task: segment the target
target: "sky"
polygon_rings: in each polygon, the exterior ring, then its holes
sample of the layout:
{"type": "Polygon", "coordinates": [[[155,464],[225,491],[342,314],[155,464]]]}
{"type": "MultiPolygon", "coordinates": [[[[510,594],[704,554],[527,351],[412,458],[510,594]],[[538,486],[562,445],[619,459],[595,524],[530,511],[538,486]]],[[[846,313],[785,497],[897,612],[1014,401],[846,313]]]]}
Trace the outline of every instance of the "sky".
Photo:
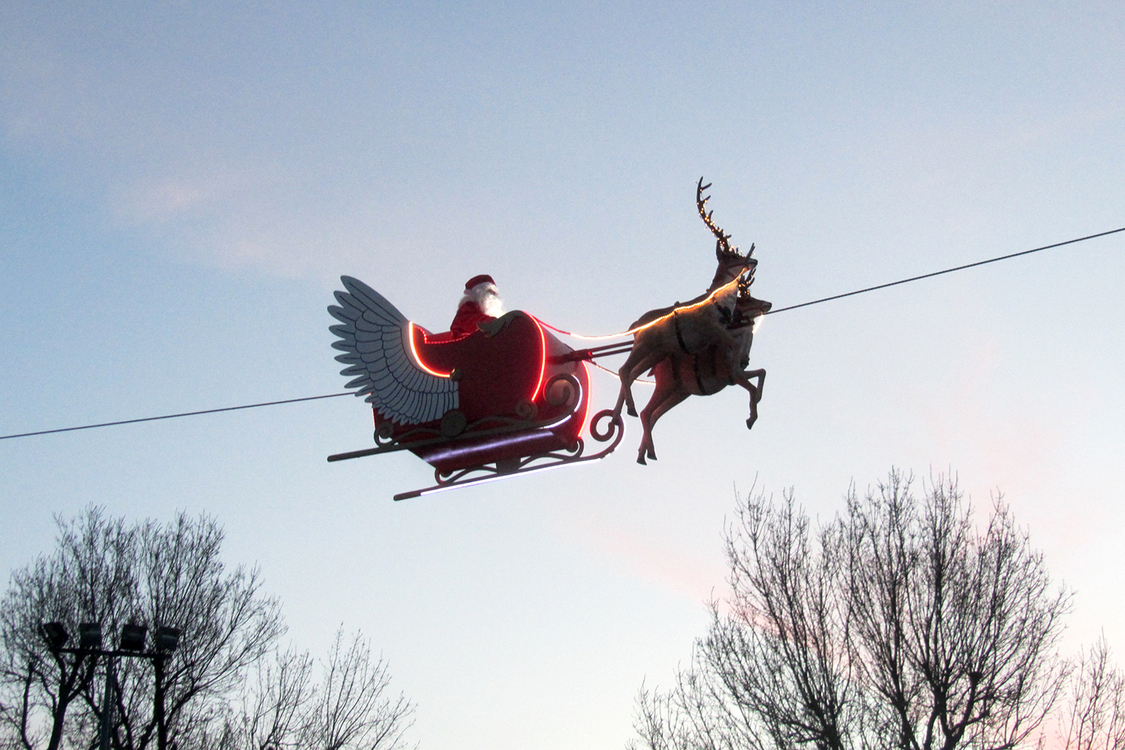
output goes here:
{"type": "MultiPolygon", "coordinates": [[[[77,3],[7,1],[0,11],[0,435],[342,392],[327,309],[344,273],[371,284],[417,323],[437,332],[446,328],[468,277],[491,273],[507,302],[565,330],[598,335],[622,330],[642,312],[702,293],[714,272],[713,239],[694,211],[695,180],[710,181],[715,220],[759,260],[754,293],[780,307],[1125,226],[1125,7],[1116,2],[784,3],[565,2],[77,3]]],[[[724,529],[747,492],[793,493],[812,517],[831,520],[852,483],[862,492],[896,467],[923,479],[951,471],[982,515],[1000,493],[1058,581],[1076,592],[1063,647],[1072,651],[1102,635],[1125,654],[1125,605],[1121,605],[1125,479],[1125,316],[1125,233],[767,318],[755,339],[750,363],[769,372],[756,426],[746,431],[747,399],[734,389],[679,405],[654,430],[658,461],[636,465],[637,422],[606,460],[394,503],[393,494],[432,483],[432,469],[407,453],[328,464],[325,456],[371,445],[370,411],[350,397],[181,419],[0,441],[0,570],[7,574],[53,548],[56,522],[94,504],[131,519],[207,512],[226,528],[225,560],[260,567],[267,591],[282,599],[292,644],[323,655],[337,627],[362,630],[389,663],[394,685],[418,705],[410,738],[429,750],[619,748],[631,737],[637,690],[667,685],[708,625],[707,602],[725,592],[724,529]]],[[[594,408],[611,406],[617,383],[594,375],[594,408]]]]}

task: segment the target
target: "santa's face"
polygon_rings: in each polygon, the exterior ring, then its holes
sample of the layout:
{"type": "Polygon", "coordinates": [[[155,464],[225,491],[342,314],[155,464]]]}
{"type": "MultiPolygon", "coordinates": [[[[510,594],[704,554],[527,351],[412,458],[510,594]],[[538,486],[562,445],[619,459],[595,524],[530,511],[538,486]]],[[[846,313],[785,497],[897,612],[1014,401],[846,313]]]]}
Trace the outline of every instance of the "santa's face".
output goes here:
{"type": "Polygon", "coordinates": [[[485,314],[494,317],[499,317],[504,314],[503,302],[494,283],[488,282],[476,285],[467,291],[462,301],[474,301],[485,314]]]}

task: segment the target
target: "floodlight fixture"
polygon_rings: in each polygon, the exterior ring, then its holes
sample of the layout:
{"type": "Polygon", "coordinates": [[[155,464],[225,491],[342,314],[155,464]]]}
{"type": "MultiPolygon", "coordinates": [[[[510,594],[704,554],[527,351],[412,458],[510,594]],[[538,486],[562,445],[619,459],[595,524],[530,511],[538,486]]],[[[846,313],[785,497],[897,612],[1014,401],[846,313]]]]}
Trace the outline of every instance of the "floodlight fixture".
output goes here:
{"type": "Polygon", "coordinates": [[[123,651],[143,651],[147,630],[146,626],[129,623],[122,626],[119,644],[119,648],[123,651]]]}
{"type": "Polygon", "coordinates": [[[40,624],[40,632],[43,637],[52,651],[60,650],[70,638],[62,622],[50,622],[40,624]]]}
{"type": "Polygon", "coordinates": [[[83,650],[96,650],[101,648],[102,638],[101,624],[96,622],[85,622],[79,624],[79,648],[83,650]]]}
{"type": "Polygon", "coordinates": [[[170,653],[176,650],[179,644],[180,633],[180,629],[168,626],[160,626],[155,629],[153,639],[153,646],[155,651],[163,653],[170,653]]]}

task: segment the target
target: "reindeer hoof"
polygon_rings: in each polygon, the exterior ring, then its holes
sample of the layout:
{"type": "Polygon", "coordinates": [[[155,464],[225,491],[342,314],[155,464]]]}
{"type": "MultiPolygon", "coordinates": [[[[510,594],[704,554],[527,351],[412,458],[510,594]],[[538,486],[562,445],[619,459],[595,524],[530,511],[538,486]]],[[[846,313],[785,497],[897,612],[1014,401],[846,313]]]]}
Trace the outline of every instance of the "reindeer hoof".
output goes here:
{"type": "Polygon", "coordinates": [[[628,406],[627,411],[628,415],[632,417],[637,417],[638,414],[634,406],[628,406]]]}
{"type": "Polygon", "coordinates": [[[647,465],[644,454],[643,452],[642,452],[638,454],[637,463],[641,465],[647,465]]]}
{"type": "Polygon", "coordinates": [[[757,419],[753,417],[746,419],[746,425],[748,430],[752,429],[753,426],[756,420],[757,419]]]}

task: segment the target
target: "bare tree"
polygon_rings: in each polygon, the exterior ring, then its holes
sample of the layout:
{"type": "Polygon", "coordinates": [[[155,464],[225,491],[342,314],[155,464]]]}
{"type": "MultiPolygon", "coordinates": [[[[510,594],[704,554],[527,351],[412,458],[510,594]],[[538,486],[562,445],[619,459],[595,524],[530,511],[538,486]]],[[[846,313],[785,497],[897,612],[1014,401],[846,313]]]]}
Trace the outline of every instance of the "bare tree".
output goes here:
{"type": "MultiPolygon", "coordinates": [[[[143,589],[137,616],[141,622],[177,624],[182,630],[179,648],[163,669],[157,661],[152,682],[141,669],[134,669],[129,692],[133,697],[121,724],[137,726],[136,741],[122,746],[139,750],[148,746],[163,717],[168,735],[190,735],[193,727],[204,723],[211,714],[209,699],[223,700],[243,684],[246,669],[272,650],[284,629],[277,600],[262,595],[259,571],[240,566],[228,571],[220,560],[223,530],[210,518],[192,519],[182,514],[165,527],[149,520],[139,527],[139,570],[143,571],[143,589]],[[152,684],[152,702],[144,700],[152,684]]],[[[130,667],[148,667],[134,660],[130,667]]]]}
{"type": "Polygon", "coordinates": [[[227,722],[222,735],[210,744],[221,750],[393,750],[403,747],[403,735],[410,726],[413,707],[402,695],[394,696],[389,691],[390,676],[387,665],[381,658],[373,660],[368,642],[358,632],[346,643],[341,629],[337,633],[323,667],[321,683],[316,684],[311,680],[313,663],[307,653],[278,652],[272,661],[259,665],[255,680],[249,685],[238,710],[227,722]]]}
{"type": "Polygon", "coordinates": [[[388,750],[401,747],[403,734],[410,725],[409,717],[414,709],[404,696],[388,695],[390,677],[386,662],[382,658],[372,661],[369,643],[357,632],[346,646],[342,629],[337,633],[324,666],[323,679],[311,708],[307,725],[306,746],[318,750],[388,750]]]}
{"type": "Polygon", "coordinates": [[[75,703],[80,710],[93,681],[96,658],[50,651],[40,634],[40,623],[62,621],[73,634],[81,621],[112,623],[121,622],[117,608],[122,598],[130,598],[136,586],[131,563],[136,551],[136,533],[121,521],[106,520],[98,509],[90,509],[84,516],[67,525],[61,523],[57,551],[53,557],[40,556],[33,565],[13,572],[11,586],[0,607],[0,660],[5,710],[2,716],[11,746],[31,750],[43,747],[55,750],[63,740],[67,714],[75,703]]]}
{"type": "Polygon", "coordinates": [[[1125,747],[1125,676],[1110,662],[1110,650],[1103,636],[1088,653],[1083,653],[1079,658],[1076,673],[1061,722],[1060,739],[1065,750],[1118,750],[1125,747]]]}
{"type": "Polygon", "coordinates": [[[91,508],[71,523],[59,522],[58,547],[52,556],[41,556],[34,565],[15,572],[0,612],[5,728],[23,750],[56,749],[68,733],[74,746],[83,746],[102,716],[101,686],[105,683],[106,659],[52,652],[40,636],[39,624],[58,620],[73,634],[80,622],[99,622],[108,637],[126,623],[180,628],[180,647],[166,659],[120,659],[110,679],[116,704],[111,744],[121,750],[140,750],[151,746],[191,748],[216,717],[227,696],[239,685],[247,668],[272,649],[283,628],[278,603],[262,594],[258,572],[241,567],[228,570],[219,557],[224,534],[212,519],[181,514],[167,526],[148,521],[127,527],[123,521],[107,519],[99,508],[91,508]]]}
{"type": "MultiPolygon", "coordinates": [[[[651,691],[642,687],[638,702],[637,730],[640,735],[640,746],[654,750],[761,750],[768,747],[753,724],[746,719],[741,709],[714,672],[703,669],[688,669],[677,672],[675,688],[664,692],[651,691]]],[[[639,743],[631,742],[628,747],[637,748],[639,743]]]]}
{"type": "Polygon", "coordinates": [[[1004,504],[997,500],[983,530],[977,531],[956,482],[938,478],[919,500],[911,491],[911,479],[893,471],[887,481],[861,498],[853,490],[847,496],[847,512],[812,534],[809,519],[788,494],[779,508],[759,496],[748,499],[728,537],[732,593],[725,606],[715,605],[710,633],[700,641],[691,666],[668,693],[642,693],[637,727],[644,746],[654,750],[700,748],[900,748],[904,750],[1004,749],[1018,747],[1038,731],[1062,690],[1068,667],[1054,656],[1069,598],[1065,590],[1053,590],[1040,554],[1032,550],[1004,504]]]}
{"type": "Polygon", "coordinates": [[[308,709],[316,689],[312,682],[312,660],[306,652],[299,653],[293,650],[277,651],[269,658],[261,660],[252,671],[253,677],[248,681],[237,711],[226,719],[219,736],[205,745],[222,750],[298,750],[302,748],[306,731],[308,709]]]}

